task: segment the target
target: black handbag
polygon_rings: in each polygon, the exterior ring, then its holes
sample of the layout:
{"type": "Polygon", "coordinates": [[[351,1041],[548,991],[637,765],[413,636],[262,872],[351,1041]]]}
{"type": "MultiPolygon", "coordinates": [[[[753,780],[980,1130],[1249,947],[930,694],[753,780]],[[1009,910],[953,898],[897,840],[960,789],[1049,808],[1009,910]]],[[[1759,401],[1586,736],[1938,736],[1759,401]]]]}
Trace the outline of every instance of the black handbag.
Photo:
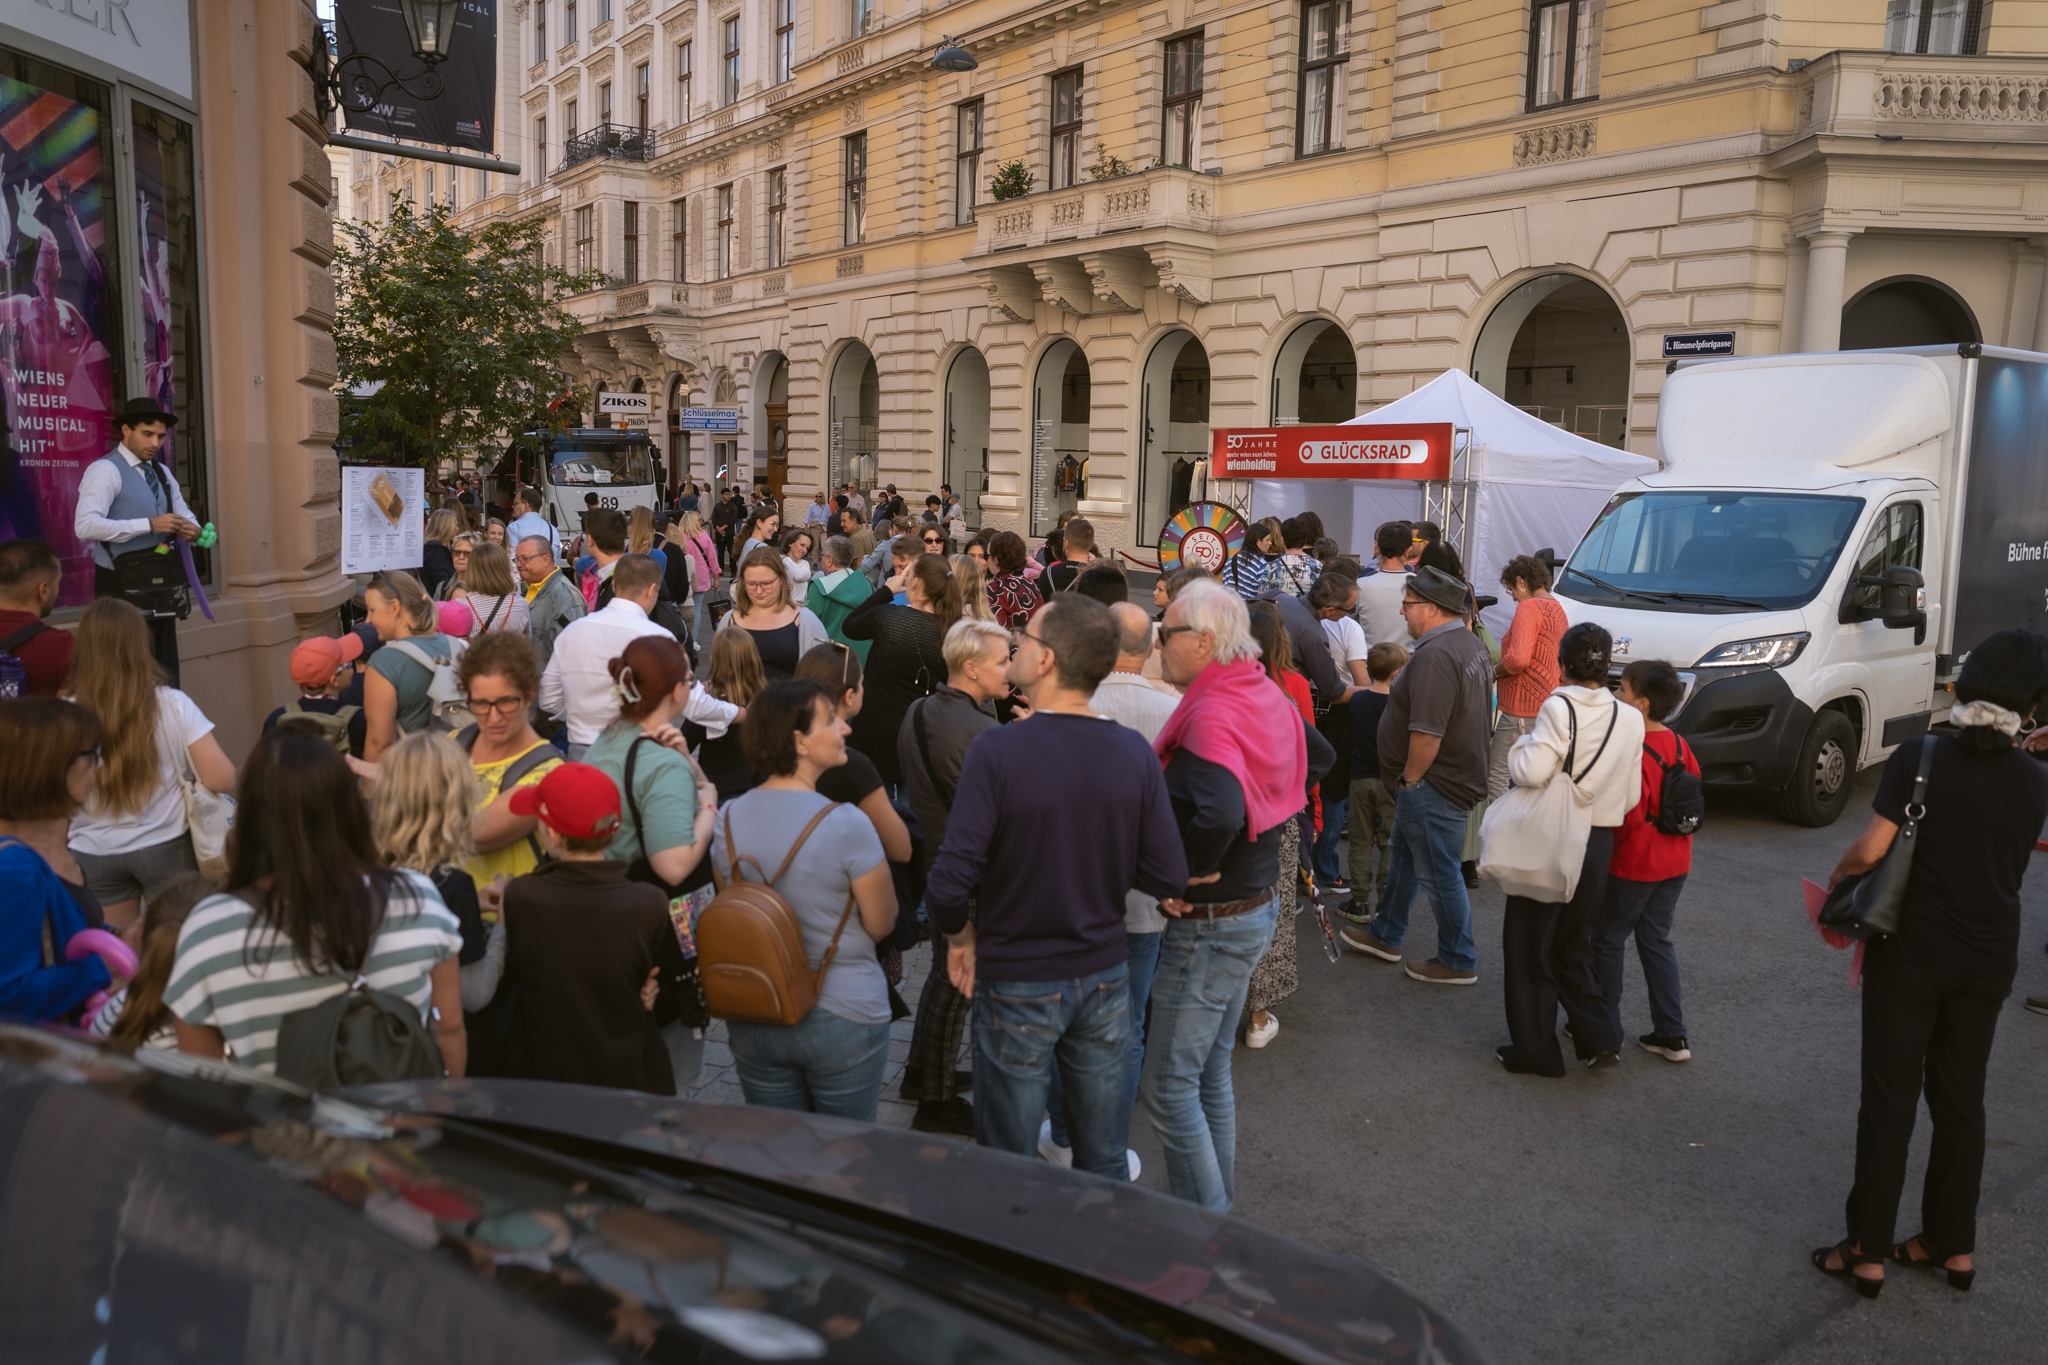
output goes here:
{"type": "Polygon", "coordinates": [[[1871,870],[1843,878],[1831,891],[1819,914],[1819,926],[1858,940],[1871,941],[1897,933],[1917,843],[1918,826],[1925,813],[1925,796],[1935,742],[1934,736],[1924,736],[1916,776],[1904,809],[1906,818],[1882,860],[1871,870]]]}

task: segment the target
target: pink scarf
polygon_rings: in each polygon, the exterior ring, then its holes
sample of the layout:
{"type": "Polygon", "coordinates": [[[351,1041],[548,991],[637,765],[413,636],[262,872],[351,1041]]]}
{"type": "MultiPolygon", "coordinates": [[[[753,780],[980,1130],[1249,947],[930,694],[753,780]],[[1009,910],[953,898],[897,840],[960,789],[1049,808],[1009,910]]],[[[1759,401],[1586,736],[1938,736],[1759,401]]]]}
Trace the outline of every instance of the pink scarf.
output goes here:
{"type": "Polygon", "coordinates": [[[1268,676],[1259,661],[1249,660],[1209,666],[1190,684],[1154,746],[1164,763],[1180,747],[1229,770],[1239,781],[1246,803],[1249,837],[1255,839],[1300,811],[1306,803],[1307,755],[1300,718],[1291,700],[1268,676]]]}

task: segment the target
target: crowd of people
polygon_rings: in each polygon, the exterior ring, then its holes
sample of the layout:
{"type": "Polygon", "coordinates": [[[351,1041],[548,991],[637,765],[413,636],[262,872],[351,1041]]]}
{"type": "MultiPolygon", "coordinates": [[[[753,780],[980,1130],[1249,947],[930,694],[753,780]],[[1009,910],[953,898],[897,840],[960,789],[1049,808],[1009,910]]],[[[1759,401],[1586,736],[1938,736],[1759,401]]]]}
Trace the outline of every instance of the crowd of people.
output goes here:
{"type": "MultiPolygon", "coordinates": [[[[1219,575],[1191,565],[1161,576],[1144,605],[1085,517],[1067,516],[1035,550],[1014,530],[970,528],[949,488],[912,513],[894,486],[819,490],[802,506],[682,486],[663,508],[589,509],[576,529],[549,525],[536,492],[516,493],[509,522],[483,524],[460,488],[429,515],[423,564],[367,577],[358,625],[296,646],[288,697],[236,765],[200,704],[164,680],[142,612],[103,596],[68,631],[47,628],[59,563],[35,541],[0,544],[0,651],[19,661],[25,695],[0,707],[0,1009],[90,1028],[122,1048],[176,1048],[316,1083],[335,1074],[346,1010],[374,1008],[402,1024],[418,1074],[534,1077],[675,1094],[694,1080],[728,960],[719,906],[745,885],[772,891],[802,946],[798,1016],[724,1015],[746,1101],[872,1121],[879,1111],[906,952],[931,943],[901,1088],[916,1127],[1126,1180],[1140,1175],[1129,1123],[1141,1109],[1160,1140],[1173,1193],[1218,1211],[1235,1199],[1234,1047],[1271,1047],[1297,980],[1294,916],[1325,900],[1345,946],[1424,985],[1470,986],[1481,978],[1469,893],[1541,816],[1531,794],[1573,784],[1586,826],[1542,878],[1509,879],[1500,946],[1506,1073],[1562,1078],[1566,1053],[1596,1073],[1623,1061],[1623,954],[1633,938],[1649,992],[1642,1050],[1675,1064],[1691,1057],[1673,929],[1690,866],[1700,765],[1669,720],[1685,692],[1668,662],[1618,662],[1605,628],[1568,621],[1544,558],[1517,556],[1499,576],[1511,623],[1497,639],[1457,548],[1426,522],[1378,526],[1364,561],[1344,553],[1312,514],[1257,523],[1219,575]],[[1405,950],[1418,894],[1436,920],[1433,948],[1405,950]]],[[[2047,748],[2048,641],[2011,631],[1973,650],[1957,685],[1956,736],[1933,740],[1922,793],[1912,792],[1921,744],[1901,745],[1839,878],[1873,868],[1907,819],[1919,820],[1908,929],[1871,948],[1865,990],[1864,1093],[1848,1239],[1814,1258],[1873,1294],[1886,1256],[1969,1283],[1991,1032],[2016,970],[2019,878],[2048,812],[2048,776],[2021,748],[2047,748]],[[1921,1235],[1890,1242],[1922,1080],[1937,1128],[1921,1235]]]]}

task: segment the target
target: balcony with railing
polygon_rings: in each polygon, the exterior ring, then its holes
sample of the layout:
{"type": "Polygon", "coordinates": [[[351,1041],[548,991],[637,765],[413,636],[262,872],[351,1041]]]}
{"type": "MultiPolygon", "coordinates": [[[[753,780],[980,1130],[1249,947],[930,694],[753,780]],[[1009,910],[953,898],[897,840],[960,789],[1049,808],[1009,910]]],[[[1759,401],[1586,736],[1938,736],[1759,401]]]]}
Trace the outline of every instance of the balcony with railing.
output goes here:
{"type": "Polygon", "coordinates": [[[1798,72],[1799,90],[1794,137],[1820,136],[2034,144],[2048,142],[2048,58],[2023,56],[1955,56],[1839,50],[1810,63],[1798,72]]]}
{"type": "Polygon", "coordinates": [[[589,161],[603,159],[645,162],[655,160],[661,137],[657,131],[603,122],[564,143],[560,161],[553,171],[558,174],[571,170],[589,161]]]}

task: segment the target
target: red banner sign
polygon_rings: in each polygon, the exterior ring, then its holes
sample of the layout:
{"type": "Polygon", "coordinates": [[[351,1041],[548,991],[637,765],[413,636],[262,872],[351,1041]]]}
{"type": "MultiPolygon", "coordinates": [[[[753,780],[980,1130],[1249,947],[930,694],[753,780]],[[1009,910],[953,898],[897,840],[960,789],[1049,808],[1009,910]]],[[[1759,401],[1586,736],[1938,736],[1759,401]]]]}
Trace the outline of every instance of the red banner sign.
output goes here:
{"type": "Polygon", "coordinates": [[[1453,426],[1449,423],[1407,424],[1308,425],[1271,428],[1216,429],[1212,431],[1211,478],[1447,480],[1450,476],[1453,426]]]}

